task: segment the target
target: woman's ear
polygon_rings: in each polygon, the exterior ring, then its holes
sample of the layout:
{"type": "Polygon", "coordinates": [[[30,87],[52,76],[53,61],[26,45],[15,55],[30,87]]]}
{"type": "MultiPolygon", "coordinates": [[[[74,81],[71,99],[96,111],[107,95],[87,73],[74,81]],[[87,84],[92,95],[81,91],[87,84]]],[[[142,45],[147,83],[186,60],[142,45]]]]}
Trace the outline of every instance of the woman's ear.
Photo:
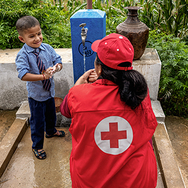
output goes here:
{"type": "Polygon", "coordinates": [[[97,64],[97,58],[96,56],[94,63],[95,70],[98,77],[101,75],[102,70],[102,66],[99,64],[97,64]]]}
{"type": "Polygon", "coordinates": [[[102,66],[101,65],[97,65],[97,69],[96,72],[98,77],[101,75],[102,71],[102,66]]]}
{"type": "Polygon", "coordinates": [[[21,42],[25,43],[24,38],[23,37],[19,35],[18,37],[21,42]]]}

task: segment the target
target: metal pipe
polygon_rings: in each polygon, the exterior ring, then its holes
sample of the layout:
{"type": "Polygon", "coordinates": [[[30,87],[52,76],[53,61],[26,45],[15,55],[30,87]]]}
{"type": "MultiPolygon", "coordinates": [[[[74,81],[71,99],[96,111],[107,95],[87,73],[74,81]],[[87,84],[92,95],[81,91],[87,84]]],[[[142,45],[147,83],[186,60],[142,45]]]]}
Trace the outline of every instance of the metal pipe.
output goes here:
{"type": "Polygon", "coordinates": [[[87,9],[92,9],[92,0],[87,0],[87,9]]]}

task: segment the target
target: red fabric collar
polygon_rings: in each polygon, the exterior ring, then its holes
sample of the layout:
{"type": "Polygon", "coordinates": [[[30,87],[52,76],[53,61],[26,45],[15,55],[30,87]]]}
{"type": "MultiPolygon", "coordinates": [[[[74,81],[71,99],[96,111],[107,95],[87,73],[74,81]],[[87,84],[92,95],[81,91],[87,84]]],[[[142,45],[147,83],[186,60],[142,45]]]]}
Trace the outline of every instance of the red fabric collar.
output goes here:
{"type": "Polygon", "coordinates": [[[113,82],[109,80],[105,79],[100,79],[96,80],[93,84],[106,85],[116,86],[118,85],[113,82]]]}

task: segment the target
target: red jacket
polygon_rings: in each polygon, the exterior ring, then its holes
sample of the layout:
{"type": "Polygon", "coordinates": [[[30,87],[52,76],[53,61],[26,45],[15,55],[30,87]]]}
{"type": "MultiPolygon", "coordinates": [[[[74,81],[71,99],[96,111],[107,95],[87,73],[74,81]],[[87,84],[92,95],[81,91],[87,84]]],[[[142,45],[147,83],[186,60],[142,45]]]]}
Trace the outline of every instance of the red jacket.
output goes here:
{"type": "MultiPolygon", "coordinates": [[[[69,108],[72,120],[69,131],[72,135],[72,150],[70,158],[70,169],[73,188],[152,188],[156,187],[157,179],[157,169],[155,156],[151,145],[148,141],[151,139],[157,125],[156,119],[152,110],[149,94],[144,100],[139,107],[133,110],[123,102],[120,100],[120,96],[118,92],[118,86],[112,82],[105,80],[105,85],[103,80],[97,80],[95,83],[76,86],[70,89],[68,96],[68,108],[69,108]]],[[[61,105],[61,112],[63,112],[63,105],[61,105]]]]}

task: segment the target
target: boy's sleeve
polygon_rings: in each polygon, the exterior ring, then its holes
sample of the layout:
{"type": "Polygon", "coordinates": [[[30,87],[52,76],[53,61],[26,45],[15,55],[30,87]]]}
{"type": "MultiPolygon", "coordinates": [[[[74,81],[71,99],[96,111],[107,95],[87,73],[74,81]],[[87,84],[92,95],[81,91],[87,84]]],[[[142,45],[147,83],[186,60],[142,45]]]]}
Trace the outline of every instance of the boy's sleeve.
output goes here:
{"type": "Polygon", "coordinates": [[[26,56],[25,58],[23,54],[22,56],[19,52],[18,54],[15,61],[17,70],[18,72],[18,78],[22,79],[25,74],[28,73],[29,73],[29,68],[30,70],[29,65],[29,64],[26,56]]]}
{"type": "Polygon", "coordinates": [[[60,55],[56,53],[54,49],[52,49],[54,48],[49,45],[51,54],[52,54],[52,58],[53,64],[54,65],[58,63],[62,64],[62,59],[60,55]]]}

